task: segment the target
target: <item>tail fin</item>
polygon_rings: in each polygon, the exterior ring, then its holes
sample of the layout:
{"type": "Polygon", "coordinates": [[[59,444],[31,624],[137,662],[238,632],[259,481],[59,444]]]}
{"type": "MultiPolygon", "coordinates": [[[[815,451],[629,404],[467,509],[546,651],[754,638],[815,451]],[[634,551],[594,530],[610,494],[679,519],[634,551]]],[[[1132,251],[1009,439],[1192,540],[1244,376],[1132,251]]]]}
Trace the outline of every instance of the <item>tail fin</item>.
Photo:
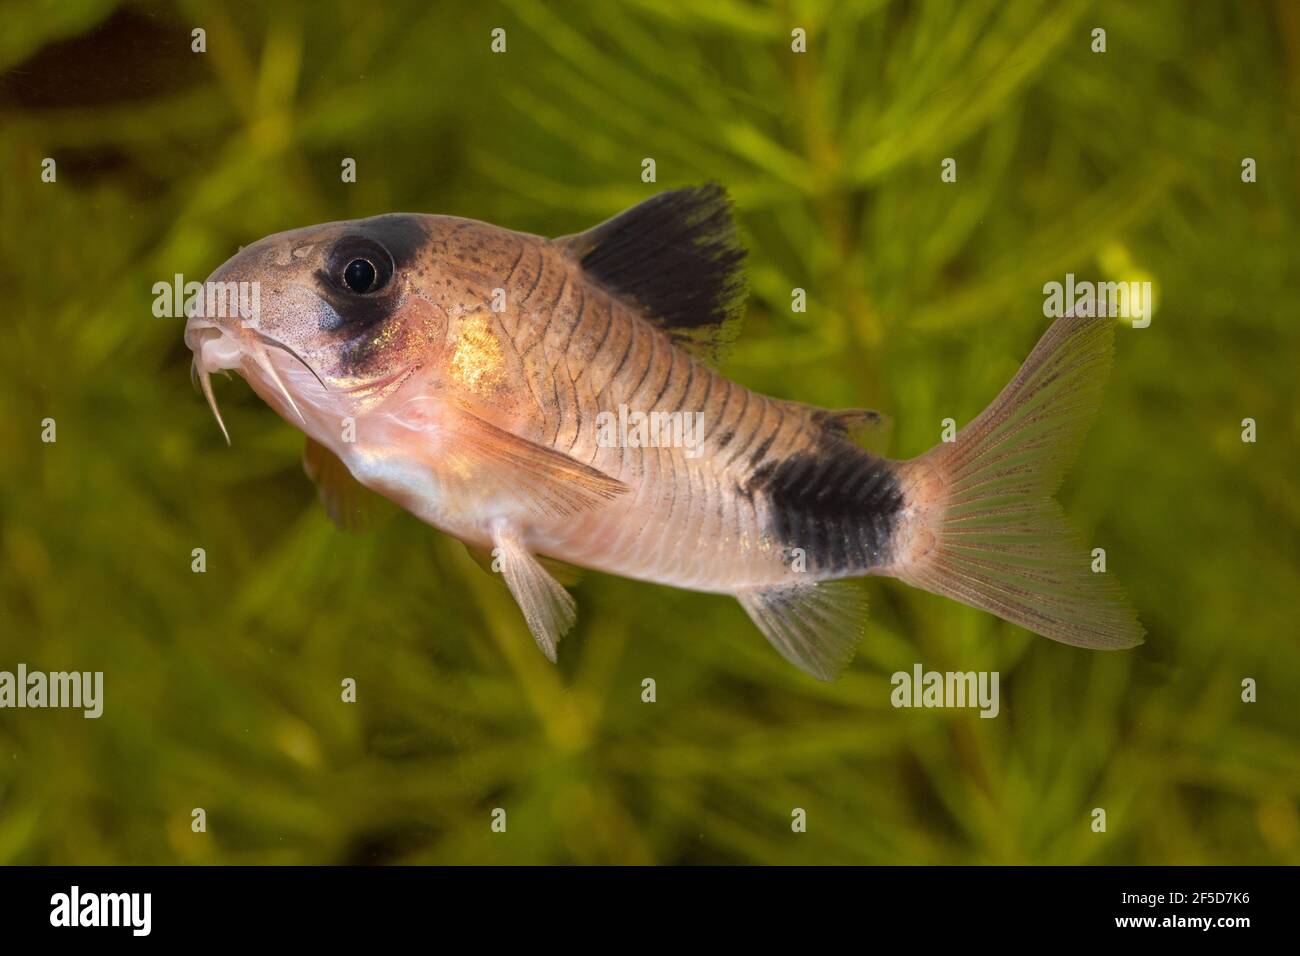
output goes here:
{"type": "Polygon", "coordinates": [[[1087,551],[1050,495],[1057,489],[1099,405],[1113,350],[1113,322],[1106,318],[1064,317],[1053,323],[1018,372],[988,408],[958,434],[954,443],[943,443],[900,467],[906,503],[892,574],[907,583],[990,612],[1041,635],[1070,645],[1106,649],[1129,648],[1142,642],[1143,629],[1108,574],[1093,574],[1087,551]]]}

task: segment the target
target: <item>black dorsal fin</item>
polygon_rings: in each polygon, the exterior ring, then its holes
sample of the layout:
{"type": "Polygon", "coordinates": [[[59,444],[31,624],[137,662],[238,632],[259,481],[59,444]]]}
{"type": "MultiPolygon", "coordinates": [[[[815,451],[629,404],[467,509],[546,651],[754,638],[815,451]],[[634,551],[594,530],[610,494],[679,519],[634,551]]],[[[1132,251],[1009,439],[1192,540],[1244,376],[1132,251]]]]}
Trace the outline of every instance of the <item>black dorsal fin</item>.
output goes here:
{"type": "Polygon", "coordinates": [[[738,238],[727,193],[717,183],[660,193],[586,232],[557,239],[581,265],[585,273],[611,293],[624,300],[676,338],[689,343],[715,344],[728,336],[720,334],[724,325],[739,317],[747,292],[744,268],[745,251],[738,238]]]}

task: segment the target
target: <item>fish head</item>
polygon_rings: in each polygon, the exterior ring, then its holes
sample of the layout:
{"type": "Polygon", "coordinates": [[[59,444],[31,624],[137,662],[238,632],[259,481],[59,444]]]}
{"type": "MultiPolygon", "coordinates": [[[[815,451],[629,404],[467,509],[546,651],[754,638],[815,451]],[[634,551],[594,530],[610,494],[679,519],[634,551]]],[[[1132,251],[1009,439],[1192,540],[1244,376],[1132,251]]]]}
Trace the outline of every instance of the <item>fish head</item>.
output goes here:
{"type": "Polygon", "coordinates": [[[230,369],[243,376],[261,398],[313,438],[329,443],[341,420],[376,407],[436,356],[446,330],[446,311],[428,293],[430,216],[396,214],[325,224],[271,235],[240,250],[206,280],[203,293],[188,304],[185,341],[194,354],[194,369],[220,423],[210,384],[211,372],[230,369]]]}

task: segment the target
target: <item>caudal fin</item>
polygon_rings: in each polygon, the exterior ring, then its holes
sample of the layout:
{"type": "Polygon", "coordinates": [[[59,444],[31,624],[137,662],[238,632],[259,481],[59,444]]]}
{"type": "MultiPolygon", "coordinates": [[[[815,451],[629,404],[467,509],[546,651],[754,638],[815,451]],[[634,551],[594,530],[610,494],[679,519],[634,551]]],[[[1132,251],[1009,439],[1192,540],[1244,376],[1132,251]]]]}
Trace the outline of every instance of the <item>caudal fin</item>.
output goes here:
{"type": "Polygon", "coordinates": [[[990,612],[1041,635],[1075,646],[1105,649],[1129,648],[1142,642],[1143,630],[1109,573],[1093,573],[1091,556],[1052,498],[1098,408],[1113,349],[1113,322],[1105,318],[1066,317],[1056,320],[1000,395],[950,443],[943,443],[900,467],[906,505],[892,574],[907,583],[990,612]]]}

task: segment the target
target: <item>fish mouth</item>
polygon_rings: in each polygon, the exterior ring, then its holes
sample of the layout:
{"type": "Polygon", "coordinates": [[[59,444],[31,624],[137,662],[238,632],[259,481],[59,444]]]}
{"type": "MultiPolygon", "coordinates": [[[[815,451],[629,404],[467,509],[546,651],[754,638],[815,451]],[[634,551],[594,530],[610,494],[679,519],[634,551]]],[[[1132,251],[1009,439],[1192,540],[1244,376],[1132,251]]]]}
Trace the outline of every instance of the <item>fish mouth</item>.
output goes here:
{"type": "Polygon", "coordinates": [[[243,359],[242,349],[223,327],[214,323],[192,319],[187,322],[184,337],[185,343],[193,353],[191,376],[199,385],[220,428],[227,444],[231,445],[230,437],[219,410],[211,384],[211,372],[241,367],[243,359]]]}
{"type": "Polygon", "coordinates": [[[245,326],[243,330],[252,336],[243,340],[224,325],[192,319],[186,325],[185,341],[194,353],[191,374],[198,382],[228,445],[231,444],[229,433],[221,417],[210,382],[211,372],[232,369],[243,369],[245,361],[250,359],[267,377],[279,392],[287,404],[305,425],[307,420],[279,375],[268,353],[268,347],[285,352],[302,365],[325,391],[329,391],[329,387],[305,358],[290,346],[254,328],[245,326]]]}
{"type": "Polygon", "coordinates": [[[184,336],[185,343],[194,354],[196,366],[209,372],[240,368],[242,364],[243,352],[237,339],[223,326],[214,322],[190,318],[186,325],[184,336]]]}

